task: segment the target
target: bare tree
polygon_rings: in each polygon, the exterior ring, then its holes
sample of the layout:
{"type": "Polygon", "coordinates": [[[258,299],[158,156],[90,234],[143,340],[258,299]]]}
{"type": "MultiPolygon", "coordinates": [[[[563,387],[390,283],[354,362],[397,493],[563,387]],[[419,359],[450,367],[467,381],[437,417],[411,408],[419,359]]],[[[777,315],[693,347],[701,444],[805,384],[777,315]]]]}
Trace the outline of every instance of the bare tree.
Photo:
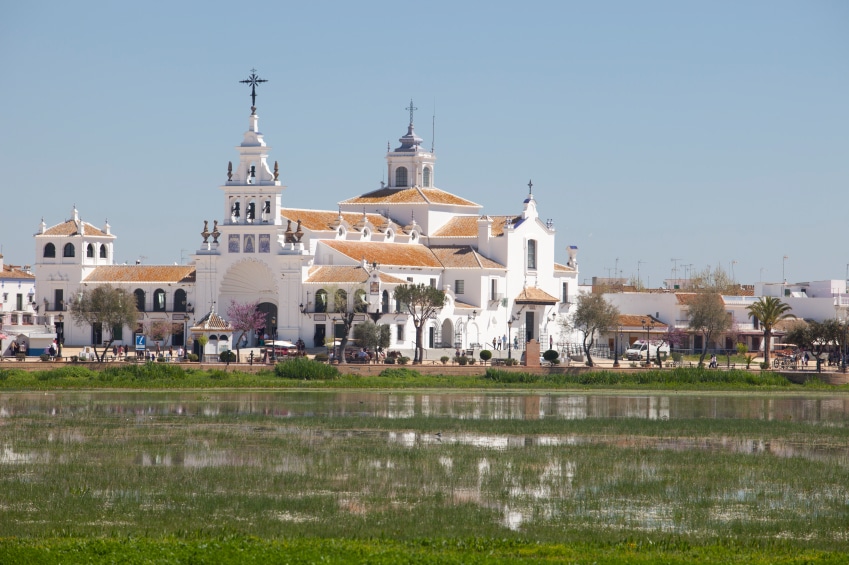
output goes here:
{"type": "Polygon", "coordinates": [[[725,309],[724,303],[719,293],[697,293],[690,302],[688,311],[689,321],[689,328],[702,333],[704,340],[704,344],[699,361],[699,366],[703,366],[708,347],[711,342],[711,339],[725,332],[731,328],[731,317],[725,309]]]}

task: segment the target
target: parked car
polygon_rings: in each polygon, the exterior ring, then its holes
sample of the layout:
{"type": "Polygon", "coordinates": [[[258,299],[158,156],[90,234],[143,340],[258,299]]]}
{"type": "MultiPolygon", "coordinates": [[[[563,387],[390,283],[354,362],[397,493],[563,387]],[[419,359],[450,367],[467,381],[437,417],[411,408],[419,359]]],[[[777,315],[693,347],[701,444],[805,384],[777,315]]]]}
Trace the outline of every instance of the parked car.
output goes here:
{"type": "Polygon", "coordinates": [[[625,357],[629,360],[645,360],[647,350],[651,358],[656,358],[659,349],[662,358],[664,359],[670,354],[669,344],[664,341],[656,341],[648,342],[645,340],[637,340],[625,351],[625,357]]]}

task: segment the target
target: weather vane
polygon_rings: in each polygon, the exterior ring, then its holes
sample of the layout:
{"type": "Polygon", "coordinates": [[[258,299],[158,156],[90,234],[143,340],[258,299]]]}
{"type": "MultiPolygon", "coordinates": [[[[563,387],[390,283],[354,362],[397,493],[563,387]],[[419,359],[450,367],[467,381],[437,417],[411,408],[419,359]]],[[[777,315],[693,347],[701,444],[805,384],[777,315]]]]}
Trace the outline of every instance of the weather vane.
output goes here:
{"type": "Polygon", "coordinates": [[[247,84],[251,86],[252,111],[255,111],[256,107],[256,87],[261,83],[267,82],[267,79],[260,79],[256,73],[256,69],[251,69],[251,74],[247,79],[239,81],[241,83],[247,84]]]}

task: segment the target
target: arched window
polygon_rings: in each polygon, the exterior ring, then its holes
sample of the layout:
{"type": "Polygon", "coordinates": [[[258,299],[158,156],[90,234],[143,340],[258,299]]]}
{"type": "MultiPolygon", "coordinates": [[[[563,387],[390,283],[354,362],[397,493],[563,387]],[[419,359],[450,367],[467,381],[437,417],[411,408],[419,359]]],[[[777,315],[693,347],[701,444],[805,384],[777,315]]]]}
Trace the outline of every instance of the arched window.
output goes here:
{"type": "Polygon", "coordinates": [[[49,243],[45,245],[44,250],[43,256],[46,258],[55,258],[56,254],[56,251],[55,246],[53,243],[49,243]]]}
{"type": "Polygon", "coordinates": [[[323,289],[319,289],[316,293],[315,298],[315,312],[320,313],[327,313],[327,291],[323,289]]]}
{"type": "Polygon", "coordinates": [[[423,186],[426,187],[430,187],[431,185],[431,170],[428,166],[423,169],[423,186]]]}
{"type": "Polygon", "coordinates": [[[99,257],[105,259],[107,258],[107,246],[105,245],[100,245],[99,253],[99,257]]]}
{"type": "Polygon", "coordinates": [[[395,182],[395,187],[407,187],[408,170],[404,167],[400,167],[396,169],[395,182]]]}
{"type": "Polygon", "coordinates": [[[354,311],[358,313],[366,313],[368,310],[368,305],[369,305],[366,293],[364,289],[359,289],[355,291],[354,300],[354,311]]]}
{"type": "Polygon", "coordinates": [[[527,245],[527,270],[535,270],[537,267],[537,244],[536,240],[528,240],[527,245]]]}
{"type": "Polygon", "coordinates": [[[161,289],[157,289],[154,293],[153,302],[153,310],[156,312],[164,312],[166,309],[166,296],[165,291],[161,289]]]}
{"type": "Polygon", "coordinates": [[[175,290],[174,298],[173,311],[176,312],[187,312],[187,295],[186,291],[182,289],[175,290]]]}
{"type": "Polygon", "coordinates": [[[135,289],[134,293],[136,300],[136,307],[139,312],[145,312],[145,292],[141,289],[135,289]]]}
{"type": "Polygon", "coordinates": [[[382,313],[389,313],[389,295],[388,290],[384,290],[382,294],[381,309],[382,313]]]}
{"type": "Polygon", "coordinates": [[[334,305],[334,312],[347,312],[348,304],[348,299],[347,292],[343,289],[338,289],[335,294],[334,305]]]}
{"type": "Polygon", "coordinates": [[[86,257],[89,258],[94,258],[95,254],[94,253],[94,248],[93,244],[89,243],[87,246],[86,251],[86,257]]]}
{"type": "Polygon", "coordinates": [[[64,247],[63,253],[63,257],[75,257],[75,248],[73,244],[71,243],[67,243],[64,247]]]}
{"type": "Polygon", "coordinates": [[[248,202],[246,210],[246,223],[254,223],[256,214],[256,202],[252,200],[248,202]]]}

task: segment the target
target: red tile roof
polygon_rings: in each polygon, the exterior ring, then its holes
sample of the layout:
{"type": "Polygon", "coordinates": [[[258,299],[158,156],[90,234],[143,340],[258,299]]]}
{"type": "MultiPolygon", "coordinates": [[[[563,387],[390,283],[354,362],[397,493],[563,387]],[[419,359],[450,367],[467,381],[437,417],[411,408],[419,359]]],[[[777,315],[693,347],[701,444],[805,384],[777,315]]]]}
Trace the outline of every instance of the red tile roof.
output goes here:
{"type": "MultiPolygon", "coordinates": [[[[80,235],[76,224],[72,219],[65,222],[51,227],[45,230],[44,234],[36,234],[38,235],[61,236],[69,236],[80,235]]],[[[85,235],[98,236],[106,236],[109,235],[105,233],[98,228],[86,222],[80,222],[83,223],[85,235]]]]}
{"type": "Polygon", "coordinates": [[[470,268],[477,269],[481,268],[492,269],[504,269],[504,266],[483,256],[470,246],[431,246],[430,249],[440,262],[446,268],[470,268]]]}
{"type": "Polygon", "coordinates": [[[650,315],[642,315],[620,314],[618,321],[620,326],[625,327],[642,328],[644,321],[649,320],[653,323],[653,329],[665,330],[669,325],[650,315]]]}
{"type": "Polygon", "coordinates": [[[414,244],[370,242],[357,242],[337,240],[322,240],[318,243],[327,246],[357,261],[365,259],[367,263],[377,263],[381,265],[427,267],[441,267],[442,265],[428,248],[422,245],[414,244]]]}
{"type": "MultiPolygon", "coordinates": [[[[314,266],[309,271],[306,283],[354,283],[361,284],[368,281],[370,275],[368,271],[361,266],[314,266]]],[[[387,284],[406,284],[407,281],[398,278],[385,273],[379,273],[380,282],[387,284]]]]}
{"type": "Polygon", "coordinates": [[[556,304],[560,301],[555,297],[536,287],[527,287],[519,293],[515,299],[515,303],[520,304],[556,304]]]}
{"type": "Polygon", "coordinates": [[[0,270],[0,279],[22,279],[31,280],[36,279],[34,275],[21,270],[20,266],[4,264],[2,270],[0,270]]]}
{"type": "Polygon", "coordinates": [[[479,207],[478,204],[436,188],[382,188],[366,194],[343,201],[340,204],[361,204],[370,205],[422,203],[444,204],[479,207]]]}
{"type": "Polygon", "coordinates": [[[194,266],[178,265],[115,265],[97,267],[82,282],[134,283],[154,283],[158,282],[169,283],[193,283],[196,279],[196,271],[194,266]]]}
{"type": "MultiPolygon", "coordinates": [[[[432,237],[477,237],[478,233],[477,222],[480,216],[455,216],[432,234],[432,237]]],[[[492,221],[492,235],[496,237],[504,235],[504,226],[518,218],[514,216],[489,216],[492,221]]]]}
{"type": "MultiPolygon", "coordinates": [[[[340,215],[338,211],[294,209],[282,209],[280,213],[282,218],[293,221],[292,231],[296,229],[296,222],[300,219],[303,228],[313,231],[334,231],[340,215]]],[[[379,214],[368,212],[365,216],[375,229],[382,232],[391,225],[391,220],[379,214]]],[[[346,223],[354,228],[363,221],[363,213],[342,212],[342,218],[346,223]]],[[[395,226],[396,231],[402,232],[401,227],[395,226]]]]}

